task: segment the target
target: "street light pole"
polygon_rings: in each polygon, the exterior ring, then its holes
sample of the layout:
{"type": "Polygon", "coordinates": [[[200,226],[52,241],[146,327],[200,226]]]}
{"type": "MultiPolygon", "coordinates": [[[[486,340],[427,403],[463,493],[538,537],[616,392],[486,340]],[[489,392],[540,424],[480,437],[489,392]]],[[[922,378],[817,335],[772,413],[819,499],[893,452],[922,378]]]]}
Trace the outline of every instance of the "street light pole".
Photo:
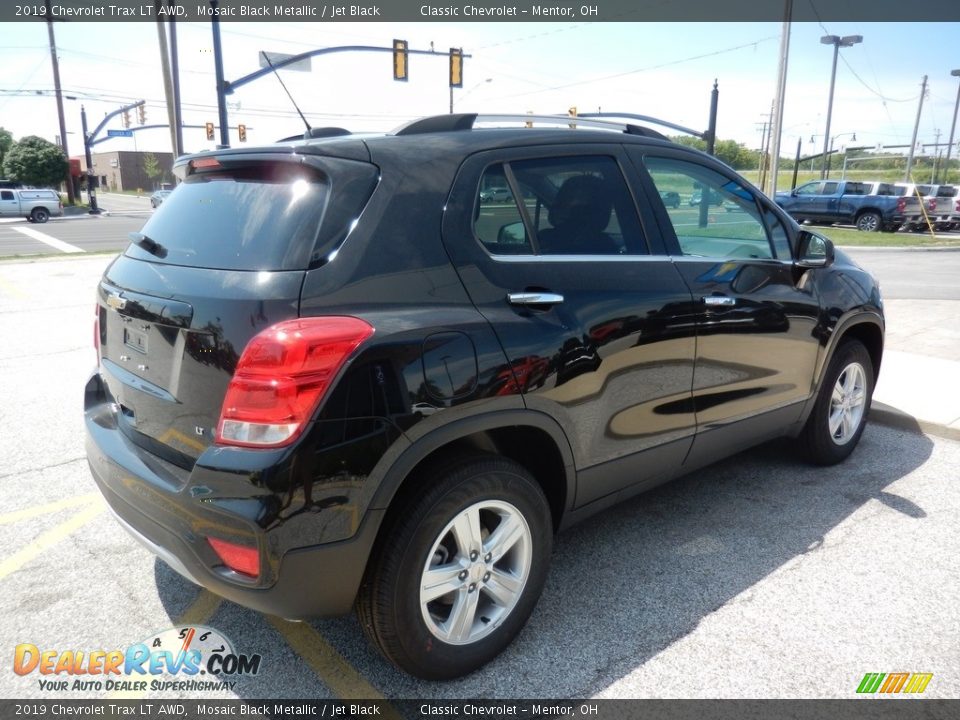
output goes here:
{"type": "MultiPolygon", "coordinates": [[[[960,84],[958,84],[958,90],[951,127],[945,162],[945,170],[944,181],[949,182],[950,159],[953,144],[958,112],[958,108],[960,108],[960,84]]],[[[960,69],[955,69],[951,71],[951,76],[960,77],[960,69]]]]}
{"type": "Polygon", "coordinates": [[[840,37],[833,35],[826,35],[820,39],[822,44],[833,45],[834,49],[829,94],[823,152],[823,158],[820,179],[824,179],[827,171],[827,166],[830,137],[830,132],[836,72],[839,51],[840,47],[850,47],[861,42],[864,37],[857,35],[840,37]]]}

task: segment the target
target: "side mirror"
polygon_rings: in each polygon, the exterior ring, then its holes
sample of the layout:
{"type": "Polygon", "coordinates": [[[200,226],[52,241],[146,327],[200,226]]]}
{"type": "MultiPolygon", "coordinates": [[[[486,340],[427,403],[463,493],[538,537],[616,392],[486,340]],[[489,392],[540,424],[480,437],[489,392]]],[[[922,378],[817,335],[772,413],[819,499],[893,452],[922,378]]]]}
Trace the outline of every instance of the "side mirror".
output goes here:
{"type": "Polygon", "coordinates": [[[835,260],[834,245],[830,239],[806,230],[801,230],[799,236],[798,258],[795,265],[802,268],[824,268],[830,266],[835,260]]]}
{"type": "Polygon", "coordinates": [[[500,244],[517,245],[523,245],[527,242],[525,229],[522,222],[516,222],[502,226],[498,232],[497,242],[500,244]]]}

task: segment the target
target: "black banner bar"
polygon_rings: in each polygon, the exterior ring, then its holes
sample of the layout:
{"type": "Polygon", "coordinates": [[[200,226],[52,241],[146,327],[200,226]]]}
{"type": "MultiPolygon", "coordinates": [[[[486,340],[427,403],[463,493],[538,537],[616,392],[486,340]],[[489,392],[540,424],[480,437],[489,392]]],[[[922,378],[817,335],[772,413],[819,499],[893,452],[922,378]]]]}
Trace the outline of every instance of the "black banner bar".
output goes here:
{"type": "MultiPolygon", "coordinates": [[[[355,3],[323,0],[220,0],[217,12],[222,22],[344,22],[369,21],[396,22],[548,22],[701,21],[718,22],[783,21],[784,0],[579,0],[541,3],[524,0],[476,0],[472,2],[408,0],[359,0],[355,3]]],[[[819,0],[793,3],[793,20],[797,22],[960,22],[960,2],[956,0],[925,0],[921,3],[911,3],[900,0],[819,0]]],[[[55,20],[72,22],[155,22],[158,11],[153,0],[51,0],[49,13],[55,20]]],[[[3,0],[0,4],[0,22],[47,20],[48,11],[44,0],[3,0]]],[[[160,19],[174,17],[178,21],[208,21],[213,11],[207,0],[188,0],[163,9],[160,19]]]]}

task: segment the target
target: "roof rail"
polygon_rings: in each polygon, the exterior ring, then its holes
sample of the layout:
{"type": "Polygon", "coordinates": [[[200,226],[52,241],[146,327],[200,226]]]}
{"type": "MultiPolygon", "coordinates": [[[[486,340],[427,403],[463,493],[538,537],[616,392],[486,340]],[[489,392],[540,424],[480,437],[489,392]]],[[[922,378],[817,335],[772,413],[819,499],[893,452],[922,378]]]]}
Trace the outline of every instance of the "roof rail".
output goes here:
{"type": "MultiPolygon", "coordinates": [[[[452,114],[433,116],[417,119],[395,130],[393,135],[411,135],[436,132],[464,131],[474,128],[477,123],[528,123],[537,122],[542,124],[565,125],[573,127],[581,126],[593,129],[613,130],[630,134],[665,140],[670,139],[657,131],[634,124],[596,118],[590,114],[573,117],[565,115],[501,114],[472,114],[452,114]]],[[[663,122],[662,124],[699,135],[696,131],[691,130],[663,122]]],[[[622,114],[609,114],[604,113],[602,117],[629,117],[622,114]]],[[[643,116],[631,116],[640,119],[648,119],[643,116]]]]}

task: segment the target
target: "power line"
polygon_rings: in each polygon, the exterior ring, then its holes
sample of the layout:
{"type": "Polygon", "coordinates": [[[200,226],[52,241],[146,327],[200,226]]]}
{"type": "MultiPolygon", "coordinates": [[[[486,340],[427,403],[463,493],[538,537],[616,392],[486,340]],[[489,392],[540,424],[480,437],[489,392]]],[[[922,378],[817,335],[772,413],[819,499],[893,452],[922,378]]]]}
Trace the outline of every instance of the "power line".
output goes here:
{"type": "Polygon", "coordinates": [[[684,63],[707,58],[747,48],[754,48],[761,43],[778,38],[776,36],[768,36],[755,41],[732,47],[645,67],[619,73],[582,80],[544,88],[539,90],[500,96],[490,99],[504,99],[523,96],[588,84],[596,83],[649,71],[677,65],[684,63]]]}

